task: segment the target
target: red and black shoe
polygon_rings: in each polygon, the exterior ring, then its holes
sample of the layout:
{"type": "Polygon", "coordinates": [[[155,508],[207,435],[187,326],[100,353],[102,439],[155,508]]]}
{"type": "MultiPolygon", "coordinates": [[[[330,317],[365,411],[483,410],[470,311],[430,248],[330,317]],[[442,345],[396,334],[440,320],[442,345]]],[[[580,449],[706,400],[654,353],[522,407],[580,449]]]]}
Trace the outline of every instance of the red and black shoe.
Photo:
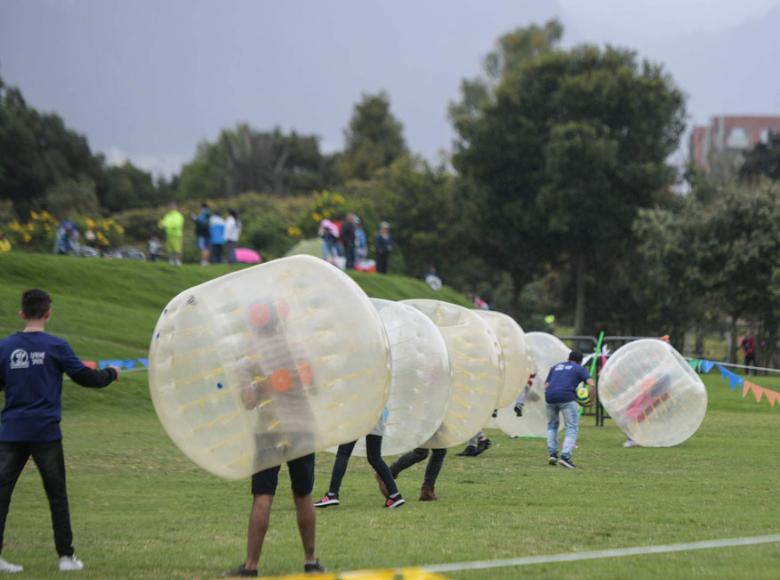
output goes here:
{"type": "Polygon", "coordinates": [[[396,493],[395,495],[387,498],[385,502],[385,508],[393,509],[399,507],[405,503],[405,501],[400,493],[396,493]]]}
{"type": "Polygon", "coordinates": [[[340,505],[338,494],[335,494],[328,492],[322,499],[314,503],[314,508],[323,508],[340,505]]]}

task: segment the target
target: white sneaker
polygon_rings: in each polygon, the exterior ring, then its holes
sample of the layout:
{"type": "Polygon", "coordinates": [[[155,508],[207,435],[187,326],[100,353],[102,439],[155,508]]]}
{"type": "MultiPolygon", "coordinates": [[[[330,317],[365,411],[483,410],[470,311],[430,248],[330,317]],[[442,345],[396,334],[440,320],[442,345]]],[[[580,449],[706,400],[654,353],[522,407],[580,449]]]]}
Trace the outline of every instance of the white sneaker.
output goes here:
{"type": "Polygon", "coordinates": [[[59,562],[59,571],[78,571],[84,569],[84,563],[80,560],[74,555],[72,556],[64,556],[60,557],[59,562]]]}
{"type": "Polygon", "coordinates": [[[0,557],[0,573],[17,573],[23,571],[23,566],[13,564],[0,557]]]}

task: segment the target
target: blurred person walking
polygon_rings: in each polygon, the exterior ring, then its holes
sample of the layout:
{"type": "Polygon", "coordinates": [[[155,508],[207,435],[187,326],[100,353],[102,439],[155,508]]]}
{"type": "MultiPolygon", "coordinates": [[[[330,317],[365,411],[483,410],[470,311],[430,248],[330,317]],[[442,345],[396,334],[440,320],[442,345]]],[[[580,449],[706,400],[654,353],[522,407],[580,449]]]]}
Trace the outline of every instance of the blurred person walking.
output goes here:
{"type": "Polygon", "coordinates": [[[228,263],[233,264],[237,263],[235,252],[241,233],[242,225],[235,210],[232,209],[228,211],[228,215],[225,221],[225,241],[228,263]]]}
{"type": "Polygon", "coordinates": [[[393,244],[390,232],[390,224],[384,220],[380,225],[380,230],[375,239],[376,257],[376,266],[377,272],[383,274],[387,273],[388,264],[390,255],[393,250],[393,244]]]}
{"type": "Polygon", "coordinates": [[[178,210],[176,202],[172,202],[169,207],[169,211],[165,215],[160,222],[160,227],[165,231],[166,237],[166,251],[168,255],[169,264],[181,266],[181,260],[183,233],[184,217],[178,210]]]}

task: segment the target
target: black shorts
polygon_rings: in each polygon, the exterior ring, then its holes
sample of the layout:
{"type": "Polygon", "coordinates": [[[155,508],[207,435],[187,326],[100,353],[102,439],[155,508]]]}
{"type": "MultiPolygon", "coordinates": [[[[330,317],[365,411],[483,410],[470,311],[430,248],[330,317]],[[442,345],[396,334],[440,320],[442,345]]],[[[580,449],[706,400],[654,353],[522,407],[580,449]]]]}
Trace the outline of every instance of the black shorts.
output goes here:
{"type": "MultiPolygon", "coordinates": [[[[287,462],[288,470],[290,475],[292,492],[296,496],[305,496],[312,492],[314,484],[314,477],[315,457],[313,453],[297,459],[287,462]]],[[[252,477],[252,484],[251,486],[253,495],[275,495],[276,490],[278,483],[278,477],[281,465],[256,472],[252,477]]]]}

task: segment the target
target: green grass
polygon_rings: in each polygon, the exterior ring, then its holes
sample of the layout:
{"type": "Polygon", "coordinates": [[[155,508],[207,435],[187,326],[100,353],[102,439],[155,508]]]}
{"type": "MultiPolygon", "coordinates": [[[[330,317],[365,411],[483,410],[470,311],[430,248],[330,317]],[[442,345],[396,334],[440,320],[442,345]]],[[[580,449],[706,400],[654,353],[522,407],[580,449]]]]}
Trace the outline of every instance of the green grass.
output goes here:
{"type": "MultiPolygon", "coordinates": [[[[622,449],[623,435],[610,421],[605,428],[593,427],[593,418],[584,418],[575,459],[582,468],[575,471],[547,467],[544,441],[512,439],[490,432],[496,446],[478,458],[447,457],[437,488],[441,502],[416,502],[424,464],[403,472],[398,485],[410,502],[400,510],[386,511],[365,459],[354,457],[341,490],[342,507],[318,512],[318,554],[331,570],[409,566],[780,533],[778,498],[780,411],[729,390],[727,382],[714,372],[705,377],[710,405],[702,428],[688,442],[671,449],[622,449]]],[[[242,559],[250,497],[247,482],[225,482],[202,471],[186,459],[164,434],[149,400],[145,372],[125,374],[120,382],[99,393],[65,383],[63,426],[76,550],[88,566],[79,578],[215,578],[242,559]]],[[[40,285],[54,292],[57,308],[52,330],[70,339],[83,356],[142,356],[161,306],[177,291],[203,280],[218,270],[157,265],[41,258],[0,258],[0,329],[7,333],[19,326],[14,320],[20,288],[40,285]]],[[[776,578],[780,567],[780,548],[771,545],[449,574],[453,578],[776,578]]],[[[25,578],[54,577],[56,565],[46,499],[35,468],[29,465],[16,487],[7,524],[3,556],[25,565],[25,578]]],[[[283,475],[261,564],[264,575],[299,572],[302,558],[287,477],[283,475]]],[[[325,492],[334,456],[326,453],[318,455],[316,494],[325,492]]],[[[357,277],[364,285],[377,280],[406,293],[402,278],[357,277]]],[[[780,389],[780,378],[750,377],[761,386],[780,389]]]]}

